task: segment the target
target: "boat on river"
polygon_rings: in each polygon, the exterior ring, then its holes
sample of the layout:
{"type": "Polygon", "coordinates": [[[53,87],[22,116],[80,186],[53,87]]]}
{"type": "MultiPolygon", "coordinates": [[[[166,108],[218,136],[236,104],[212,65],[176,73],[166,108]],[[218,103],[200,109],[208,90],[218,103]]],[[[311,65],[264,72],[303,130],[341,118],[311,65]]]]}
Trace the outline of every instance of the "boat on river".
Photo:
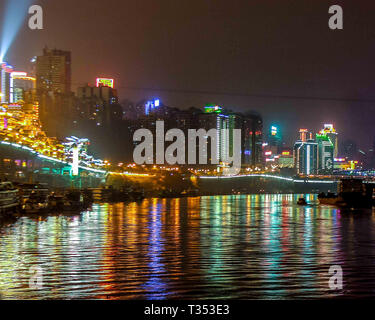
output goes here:
{"type": "Polygon", "coordinates": [[[50,214],[54,213],[71,212],[75,212],[77,213],[84,210],[88,208],[89,204],[88,202],[84,200],[84,196],[80,190],[69,190],[58,192],[52,192],[49,194],[39,193],[33,190],[24,201],[22,207],[22,213],[27,214],[44,214],[46,213],[50,214]]]}
{"type": "Polygon", "coordinates": [[[0,216],[2,216],[6,215],[10,213],[15,213],[18,209],[20,205],[20,203],[19,190],[10,182],[1,182],[0,185],[0,216]]]}

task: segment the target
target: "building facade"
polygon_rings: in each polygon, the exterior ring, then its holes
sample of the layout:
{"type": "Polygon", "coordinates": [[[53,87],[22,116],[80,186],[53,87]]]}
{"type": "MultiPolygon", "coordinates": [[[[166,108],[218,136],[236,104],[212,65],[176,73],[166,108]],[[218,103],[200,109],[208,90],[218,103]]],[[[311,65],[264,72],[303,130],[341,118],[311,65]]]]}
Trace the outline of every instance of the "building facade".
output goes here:
{"type": "Polygon", "coordinates": [[[13,67],[8,64],[5,62],[1,62],[0,65],[0,93],[1,103],[9,103],[11,100],[11,74],[13,71],[13,67]]]}
{"type": "Polygon", "coordinates": [[[71,54],[69,51],[65,51],[56,49],[52,49],[44,48],[42,56],[38,56],[36,62],[36,86],[39,91],[50,91],[58,93],[67,94],[71,93],[71,54]]]}
{"type": "Polygon", "coordinates": [[[12,103],[16,103],[20,101],[25,101],[26,99],[26,92],[31,91],[36,88],[36,79],[37,78],[28,76],[26,72],[12,72],[11,74],[10,97],[10,102],[12,103]]]}
{"type": "Polygon", "coordinates": [[[323,135],[329,138],[333,146],[333,157],[335,157],[335,159],[338,155],[338,134],[332,124],[324,124],[324,125],[323,129],[318,133],[321,135],[323,135]]]}
{"type": "Polygon", "coordinates": [[[97,126],[111,126],[114,121],[122,120],[122,110],[118,103],[118,99],[117,92],[114,88],[107,86],[103,86],[95,87],[87,85],[77,89],[78,109],[80,110],[77,110],[80,115],[80,117],[89,120],[94,121],[97,126]]]}
{"type": "Polygon", "coordinates": [[[316,134],[316,141],[318,145],[318,173],[321,174],[333,174],[334,156],[335,149],[334,145],[328,135],[324,134],[316,134]]]}
{"type": "Polygon", "coordinates": [[[300,129],[300,139],[296,141],[294,146],[293,153],[295,165],[296,170],[298,174],[305,175],[312,175],[318,173],[318,144],[313,138],[311,133],[309,133],[307,129],[300,129]]]}

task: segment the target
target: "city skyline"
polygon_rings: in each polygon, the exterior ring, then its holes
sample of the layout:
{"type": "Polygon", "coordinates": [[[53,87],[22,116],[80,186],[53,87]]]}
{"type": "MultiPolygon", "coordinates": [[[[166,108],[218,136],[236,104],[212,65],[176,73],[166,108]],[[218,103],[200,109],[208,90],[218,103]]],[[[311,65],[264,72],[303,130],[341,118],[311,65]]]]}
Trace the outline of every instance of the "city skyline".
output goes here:
{"type": "MultiPolygon", "coordinates": [[[[62,50],[57,48],[51,49],[46,46],[42,51],[44,55],[41,55],[35,58],[36,66],[29,66],[28,70],[32,70],[32,74],[36,72],[36,77],[31,77],[25,72],[14,71],[19,69],[6,63],[5,68],[11,68],[6,72],[13,73],[11,77],[16,81],[17,79],[33,82],[33,87],[45,91],[51,90],[58,93],[69,94],[72,83],[70,79],[72,71],[71,68],[71,52],[62,50]],[[56,80],[51,82],[55,89],[50,88],[47,80],[47,87],[44,83],[44,78],[57,79],[61,79],[59,74],[60,70],[64,70],[63,82],[56,82],[56,80]],[[47,56],[53,54],[57,54],[53,59],[59,58],[52,65],[50,61],[46,63],[44,57],[49,58],[47,56]],[[60,67],[60,63],[59,55],[67,57],[68,69],[65,65],[64,61],[60,67]],[[47,70],[56,70],[58,72],[54,74],[47,70]],[[38,70],[37,66],[38,62],[40,66],[38,70]],[[63,89],[56,89],[57,88],[61,88],[63,89]]],[[[118,102],[117,92],[118,92],[117,88],[114,84],[114,78],[109,78],[97,77],[93,82],[92,80],[93,86],[88,81],[84,86],[76,88],[71,92],[79,98],[85,97],[85,90],[92,90],[97,87],[100,91],[110,87],[107,89],[111,90],[113,98],[108,97],[108,99],[118,102]]],[[[271,122],[266,117],[263,122],[270,123],[269,127],[264,127],[264,138],[267,138],[267,131],[276,125],[279,132],[282,131],[283,137],[283,144],[287,147],[292,147],[298,136],[297,130],[293,135],[289,136],[284,133],[289,131],[279,126],[279,121],[276,120],[271,122]]],[[[336,148],[335,157],[337,157],[337,149],[344,149],[343,142],[351,142],[352,140],[343,141],[341,139],[338,145],[336,141],[336,148]]],[[[236,106],[231,109],[225,108],[225,106],[221,106],[219,107],[230,111],[236,113],[236,106]]],[[[126,103],[131,103],[127,98],[122,106],[125,115],[126,103]]],[[[309,127],[309,130],[314,133],[318,133],[320,129],[309,127]]],[[[133,105],[143,104],[147,99],[143,99],[136,103],[132,101],[133,105]]],[[[198,109],[205,110],[203,109],[208,107],[207,106],[198,106],[198,109]]],[[[10,95],[10,102],[17,102],[13,100],[13,95],[10,95]]],[[[373,145],[370,145],[369,149],[373,151],[373,145]]],[[[160,103],[161,99],[157,98],[158,104],[160,103]]],[[[131,120],[126,115],[124,119],[131,120]]],[[[363,151],[359,147],[358,150],[363,153],[363,151]]],[[[23,95],[20,91],[17,95],[23,95]]],[[[3,101],[5,97],[3,93],[2,97],[3,101]]],[[[344,132],[340,133],[345,136],[344,132]]],[[[319,123],[320,127],[323,123],[319,123]]],[[[254,113],[254,110],[249,111],[254,113]]],[[[31,88],[29,84],[29,88],[31,88]]],[[[15,91],[14,95],[16,95],[15,91]]]]}
{"type": "Polygon", "coordinates": [[[291,145],[295,137],[295,133],[300,127],[319,128],[321,123],[332,123],[341,131],[343,141],[355,136],[357,145],[367,151],[373,145],[375,134],[371,120],[374,104],[371,57],[374,47],[371,42],[370,26],[373,22],[368,15],[372,4],[364,3],[353,6],[344,2],[349,15],[346,24],[351,27],[343,33],[333,32],[326,27],[328,14],[325,3],[318,1],[308,6],[295,4],[290,8],[291,1],[277,5],[263,4],[247,5],[240,1],[227,12],[224,3],[205,4],[193,2],[184,12],[170,4],[154,6],[146,1],[135,5],[129,2],[122,3],[91,1],[89,6],[85,6],[85,1],[69,2],[43,4],[45,16],[45,30],[31,31],[24,24],[9,50],[5,60],[26,70],[29,58],[39,54],[44,45],[72,52],[73,81],[72,85],[74,89],[88,82],[94,83],[96,76],[114,78],[121,102],[126,98],[135,101],[152,96],[159,96],[167,104],[185,109],[191,106],[201,107],[209,103],[215,103],[234,110],[244,112],[251,110],[259,111],[265,120],[265,126],[277,122],[291,145]],[[127,28],[120,28],[118,24],[109,23],[108,12],[113,13],[119,24],[124,18],[127,28]],[[193,29],[205,26],[203,35],[194,39],[188,27],[193,29]],[[223,23],[215,24],[218,29],[217,34],[206,21],[217,19],[223,23]],[[267,29],[267,36],[264,40],[259,33],[254,33],[260,26],[267,29]],[[102,21],[98,22],[93,14],[98,10],[103,11],[102,21]],[[84,8],[88,10],[84,23],[77,16],[82,15],[84,8]],[[58,14],[65,8],[70,13],[67,17],[58,14]],[[171,23],[177,23],[177,28],[167,29],[171,23]],[[297,18],[290,17],[288,10],[292,10],[297,18]],[[143,23],[135,21],[141,14],[143,23]],[[141,88],[160,88],[160,90],[146,90],[141,88]],[[85,46],[79,41],[83,36],[85,40],[85,46]],[[278,17],[272,14],[278,10],[278,17]],[[121,7],[113,11],[115,5],[121,7]],[[317,61],[325,61],[324,66],[317,61]],[[220,34],[222,41],[217,41],[220,34]]]}
{"type": "MultiPolygon", "coordinates": [[[[214,104],[199,108],[184,110],[167,106],[158,98],[150,101],[144,100],[136,104],[121,107],[118,103],[117,89],[114,84],[114,79],[97,77],[94,86],[86,85],[78,88],[76,93],[71,92],[71,52],[58,49],[51,49],[44,47],[42,55],[35,57],[35,66],[31,68],[37,77],[29,77],[26,72],[15,72],[15,68],[5,63],[2,66],[2,101],[17,102],[16,96],[21,100],[26,99],[26,104],[35,103],[35,99],[39,100],[39,112],[43,125],[50,135],[63,137],[57,128],[62,120],[70,124],[65,131],[64,136],[72,135],[71,126],[72,122],[80,128],[79,117],[94,121],[94,126],[104,126],[116,132],[116,128],[112,128],[116,121],[127,120],[128,124],[122,121],[122,126],[130,125],[129,131],[132,136],[137,128],[149,127],[152,131],[153,123],[157,120],[177,117],[177,122],[167,120],[169,127],[179,127],[187,133],[187,129],[194,129],[199,123],[202,128],[209,129],[240,128],[242,132],[242,164],[250,164],[254,166],[269,162],[276,164],[291,147],[285,140],[285,134],[281,128],[274,123],[270,126],[270,132],[263,125],[263,118],[255,113],[241,114],[214,104]],[[203,121],[199,119],[199,114],[206,116],[210,114],[214,116],[211,122],[208,117],[203,121]],[[273,151],[261,149],[262,141],[264,146],[277,147],[273,151]],[[259,120],[260,127],[255,129],[254,124],[259,120]],[[255,140],[251,137],[257,131],[255,140]],[[246,121],[250,121],[250,125],[245,125],[246,121]],[[223,124],[218,127],[218,121],[223,124]]],[[[340,153],[336,130],[333,124],[324,124],[324,128],[319,131],[304,129],[300,129],[300,133],[305,132],[305,138],[295,140],[294,146],[299,142],[306,143],[306,133],[310,132],[310,142],[319,146],[319,150],[314,157],[316,164],[312,172],[315,174],[325,169],[327,159],[330,173],[336,166],[334,159],[338,159],[337,166],[343,165],[342,158],[362,164],[355,152],[365,153],[357,148],[349,157],[345,151],[348,141],[340,142],[342,145],[340,153]],[[327,153],[326,148],[334,150],[327,153]]],[[[294,153],[296,172],[309,174],[309,170],[299,170],[299,153],[296,149],[294,153]]],[[[372,166],[373,149],[370,149],[365,168],[372,166]]],[[[103,158],[112,157],[111,153],[101,153],[103,158]]],[[[226,150],[217,149],[218,154],[226,150]]],[[[84,137],[88,131],[83,130],[84,137]]]]}
{"type": "Polygon", "coordinates": [[[342,0],[338,2],[290,0],[276,1],[252,0],[136,0],[0,0],[0,300],[111,300],[130,300],[116,306],[137,313],[136,318],[159,316],[186,319],[190,316],[239,319],[255,304],[282,314],[276,303],[287,302],[287,314],[291,313],[291,301],[367,299],[374,296],[375,278],[375,80],[375,37],[374,2],[342,0]]]}

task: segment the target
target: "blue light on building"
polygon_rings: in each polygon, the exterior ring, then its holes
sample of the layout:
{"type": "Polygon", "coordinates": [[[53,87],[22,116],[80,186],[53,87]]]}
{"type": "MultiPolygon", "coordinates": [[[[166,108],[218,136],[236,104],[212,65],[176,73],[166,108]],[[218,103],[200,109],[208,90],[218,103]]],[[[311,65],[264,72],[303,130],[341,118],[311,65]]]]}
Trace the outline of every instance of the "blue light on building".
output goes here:
{"type": "Polygon", "coordinates": [[[145,103],[145,114],[147,115],[156,108],[160,106],[160,99],[153,99],[155,100],[150,100],[145,103]]]}

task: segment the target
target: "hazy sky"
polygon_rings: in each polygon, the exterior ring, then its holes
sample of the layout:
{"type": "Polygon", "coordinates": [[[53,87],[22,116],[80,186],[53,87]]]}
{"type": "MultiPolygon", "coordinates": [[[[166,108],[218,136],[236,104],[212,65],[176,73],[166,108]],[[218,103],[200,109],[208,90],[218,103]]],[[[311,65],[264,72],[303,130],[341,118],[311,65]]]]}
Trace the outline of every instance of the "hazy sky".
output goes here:
{"type": "Polygon", "coordinates": [[[45,18],[43,31],[32,31],[27,28],[26,20],[5,59],[18,69],[25,69],[31,56],[40,54],[44,45],[72,51],[74,88],[88,82],[93,84],[96,76],[114,77],[121,99],[137,100],[146,97],[159,96],[165,104],[183,108],[194,106],[200,107],[210,101],[238,111],[257,110],[263,115],[266,127],[273,123],[279,124],[289,141],[297,137],[297,128],[306,127],[316,132],[325,123],[335,123],[341,139],[352,138],[366,149],[375,138],[375,62],[375,1],[279,0],[212,1],[196,0],[44,0],[35,2],[43,6],[45,18]],[[328,7],[333,4],[341,4],[344,11],[344,30],[331,31],[328,27],[328,7]]]}

